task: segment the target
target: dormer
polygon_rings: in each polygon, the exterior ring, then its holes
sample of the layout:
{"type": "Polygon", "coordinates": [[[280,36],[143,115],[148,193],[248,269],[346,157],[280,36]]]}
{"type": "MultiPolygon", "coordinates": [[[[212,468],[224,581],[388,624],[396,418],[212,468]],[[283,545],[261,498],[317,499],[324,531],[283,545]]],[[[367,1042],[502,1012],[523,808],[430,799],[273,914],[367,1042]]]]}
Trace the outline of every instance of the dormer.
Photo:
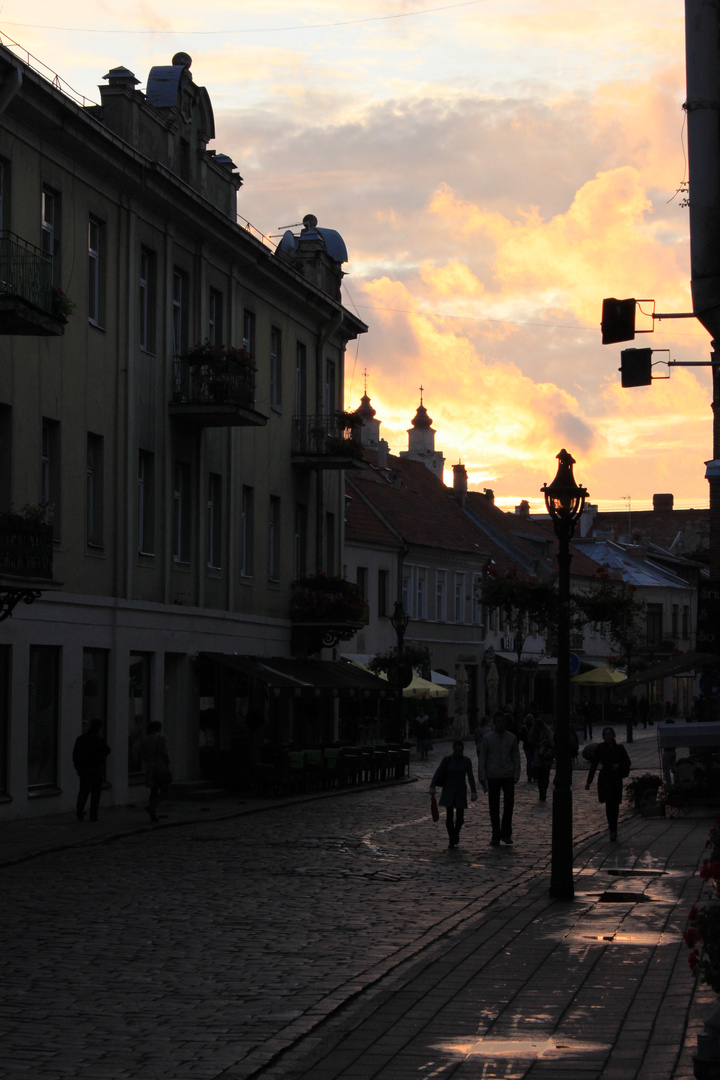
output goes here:
{"type": "Polygon", "coordinates": [[[102,122],[147,158],[162,165],[230,217],[236,220],[236,193],[242,182],[230,157],[206,148],[215,135],[214,116],[207,89],[195,84],[191,72],[192,59],[187,53],[179,52],[173,56],[171,65],[154,66],[150,71],[145,94],[135,89],[138,82],[133,73],[122,67],[113,68],[104,77],[109,85],[100,87],[102,122]]]}

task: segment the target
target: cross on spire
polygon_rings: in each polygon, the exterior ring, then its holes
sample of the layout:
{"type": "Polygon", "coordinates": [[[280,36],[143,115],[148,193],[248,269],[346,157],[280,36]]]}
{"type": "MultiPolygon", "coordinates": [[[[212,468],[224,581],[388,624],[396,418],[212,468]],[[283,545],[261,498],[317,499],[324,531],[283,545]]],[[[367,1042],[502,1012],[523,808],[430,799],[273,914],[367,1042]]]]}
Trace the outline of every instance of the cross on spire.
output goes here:
{"type": "Polygon", "coordinates": [[[419,388],[421,398],[420,403],[422,406],[423,402],[423,394],[424,388],[421,384],[419,388]]]}

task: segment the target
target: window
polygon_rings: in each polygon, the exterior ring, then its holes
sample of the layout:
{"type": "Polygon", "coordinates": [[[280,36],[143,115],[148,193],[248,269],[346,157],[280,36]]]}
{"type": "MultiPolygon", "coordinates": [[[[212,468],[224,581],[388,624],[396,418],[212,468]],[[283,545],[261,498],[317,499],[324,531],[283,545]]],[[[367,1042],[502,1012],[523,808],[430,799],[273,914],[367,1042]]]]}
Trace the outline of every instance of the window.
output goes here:
{"type": "Polygon", "coordinates": [[[650,647],[659,645],[662,641],[663,619],[663,605],[648,603],[646,608],[647,644],[650,647]]]}
{"type": "Polygon", "coordinates": [[[217,346],[223,344],[223,297],[222,293],[215,289],[211,288],[209,293],[208,314],[208,330],[207,339],[210,345],[217,346]]]}
{"type": "Polygon", "coordinates": [[[328,418],[333,418],[337,408],[336,379],[336,366],[334,361],[326,360],[325,371],[325,412],[328,418]]]}
{"type": "Polygon", "coordinates": [[[242,493],[241,532],[241,576],[250,578],[253,574],[254,536],[254,488],[247,486],[243,486],[242,493]]]}
{"type": "Polygon", "coordinates": [[[181,137],[179,141],[179,174],[181,179],[186,182],[190,182],[190,144],[188,140],[181,137]]]}
{"type": "Polygon", "coordinates": [[[426,568],[422,567],[417,567],[415,574],[416,611],[415,618],[423,620],[427,618],[427,602],[426,579],[426,568]]]}
{"type": "Polygon", "coordinates": [[[460,573],[456,573],[454,583],[454,623],[462,623],[465,621],[465,575],[460,573]]]}
{"type": "Polygon", "coordinates": [[[443,570],[436,571],[436,612],[435,617],[438,622],[442,622],[446,621],[446,606],[447,584],[447,572],[443,570]]]}
{"type": "Polygon", "coordinates": [[[690,610],[689,605],[683,605],[682,614],[682,636],[684,640],[688,640],[690,637],[690,610]]]}
{"type": "Polygon", "coordinates": [[[402,582],[402,599],[403,607],[406,613],[410,618],[414,617],[413,601],[414,595],[412,585],[412,568],[404,568],[402,582]]]}
{"type": "Polygon", "coordinates": [[[295,393],[295,415],[303,417],[307,414],[307,349],[305,344],[298,341],[296,347],[295,393]]]}
{"type": "Polygon", "coordinates": [[[296,504],[295,511],[294,556],[294,575],[296,579],[305,575],[307,571],[307,507],[303,504],[296,504]]]}
{"type": "Polygon", "coordinates": [[[215,473],[210,473],[208,478],[207,529],[207,541],[208,557],[207,562],[209,567],[220,568],[222,564],[222,477],[215,473]]]}
{"type": "Polygon", "coordinates": [[[89,648],[83,648],[82,694],[82,725],[85,732],[92,719],[100,719],[103,733],[106,729],[107,713],[108,666],[109,651],[103,649],[89,648]]]}
{"type": "Polygon", "coordinates": [[[156,349],[155,336],[156,261],[155,253],[142,247],[140,259],[139,292],[139,344],[141,349],[147,352],[154,353],[156,349]]]}
{"type": "Polygon", "coordinates": [[[52,512],[54,538],[58,538],[60,519],[60,423],[44,418],[42,422],[41,445],[41,481],[40,502],[52,512]]]}
{"type": "Polygon", "coordinates": [[[12,503],[11,488],[13,449],[12,408],[8,405],[0,404],[0,513],[10,512],[12,503]]]}
{"type": "Polygon", "coordinates": [[[101,326],[103,319],[102,303],[103,297],[103,241],[104,225],[98,220],[92,217],[88,221],[88,318],[91,324],[101,326]]]}
{"type": "Polygon", "coordinates": [[[243,315],[243,347],[251,356],[255,357],[255,313],[245,308],[243,315]]]}
{"type": "Polygon", "coordinates": [[[380,569],[378,573],[378,616],[388,616],[389,594],[389,571],[385,569],[380,569]]]}
{"type": "Polygon", "coordinates": [[[27,779],[28,789],[31,794],[47,788],[55,788],[57,783],[60,670],[60,648],[53,646],[30,645],[29,653],[27,779]]]}
{"type": "Polygon", "coordinates": [[[103,543],[104,447],[104,441],[102,436],[88,433],[86,448],[86,538],[88,546],[101,547],[103,543]]]}
{"type": "Polygon", "coordinates": [[[188,330],[188,317],[189,285],[188,275],[183,270],[175,269],[173,273],[173,285],[172,308],[173,356],[181,356],[187,352],[188,330]]]}
{"type": "Polygon", "coordinates": [[[276,496],[270,496],[269,505],[268,550],[268,575],[271,581],[280,581],[280,546],[281,536],[280,507],[281,499],[276,496]]]}
{"type": "Polygon", "coordinates": [[[673,641],[677,640],[679,632],[679,605],[673,603],[672,607],[671,620],[671,636],[673,641]]]}
{"type": "Polygon", "coordinates": [[[11,645],[0,645],[0,791],[5,795],[8,791],[9,773],[10,695],[11,645]]]}
{"type": "Polygon", "coordinates": [[[60,284],[60,229],[61,219],[60,210],[61,202],[59,193],[43,186],[41,198],[41,248],[52,260],[52,276],[53,284],[57,286],[60,284]]]}
{"type": "MultiPolygon", "coordinates": [[[[474,625],[479,626],[483,626],[483,608],[481,599],[482,593],[482,575],[474,575],[473,580],[472,605],[473,618],[472,619],[474,625]]],[[[534,633],[537,634],[537,626],[535,626],[534,633]]]]}
{"type": "Polygon", "coordinates": [[[356,573],[356,582],[363,600],[367,602],[368,598],[368,568],[358,566],[356,573]]]}
{"type": "Polygon", "coordinates": [[[144,764],[142,758],[142,748],[148,725],[151,720],[151,669],[152,653],[131,652],[129,658],[128,681],[128,774],[132,777],[139,777],[144,771],[144,764]]]}
{"type": "Polygon", "coordinates": [[[272,326],[270,337],[270,402],[272,408],[279,410],[282,404],[282,334],[280,329],[272,326]]]}
{"type": "Polygon", "coordinates": [[[190,477],[190,465],[184,462],[176,461],[174,467],[173,516],[173,560],[177,563],[188,563],[190,559],[190,522],[191,518],[190,477]]]}
{"type": "Polygon", "coordinates": [[[9,163],[0,160],[0,233],[6,230],[9,226],[9,178],[10,174],[9,163]]]}
{"type": "Polygon", "coordinates": [[[138,459],[137,511],[138,519],[138,549],[139,553],[151,555],[155,553],[154,514],[155,501],[154,496],[154,454],[140,449],[138,459]]]}
{"type": "Polygon", "coordinates": [[[325,520],[325,538],[326,560],[326,571],[329,576],[334,576],[336,572],[336,530],[335,515],[332,513],[326,513],[325,520]]]}

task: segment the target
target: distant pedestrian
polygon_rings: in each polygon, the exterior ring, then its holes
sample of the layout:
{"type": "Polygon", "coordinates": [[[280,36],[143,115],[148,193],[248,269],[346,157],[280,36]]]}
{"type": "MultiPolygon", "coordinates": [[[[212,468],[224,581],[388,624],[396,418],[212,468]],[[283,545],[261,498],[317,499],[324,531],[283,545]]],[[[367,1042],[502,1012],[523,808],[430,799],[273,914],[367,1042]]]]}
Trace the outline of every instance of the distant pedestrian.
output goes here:
{"type": "Polygon", "coordinates": [[[476,748],[476,752],[479,763],[480,750],[483,738],[492,728],[490,723],[486,716],[482,715],[479,720],[475,731],[474,738],[476,748]]]}
{"type": "Polygon", "coordinates": [[[638,702],[638,723],[642,723],[643,728],[647,728],[650,710],[650,705],[647,696],[643,695],[638,702]]]}
{"type": "Polygon", "coordinates": [[[416,719],[417,741],[417,748],[420,756],[420,760],[427,760],[429,751],[433,749],[431,738],[431,731],[429,718],[426,713],[418,714],[416,719]]]}
{"type": "Polygon", "coordinates": [[[90,798],[90,821],[97,821],[106,758],[111,752],[107,743],[100,733],[102,725],[100,719],[92,719],[86,732],[77,737],[73,750],[73,764],[79,777],[79,788],[76,806],[76,814],[79,821],[83,821],[88,797],[90,798]]]}
{"type": "Polygon", "coordinates": [[[535,720],[534,716],[529,712],[525,717],[521,725],[519,733],[519,740],[525,756],[526,766],[526,777],[528,783],[532,783],[534,779],[534,747],[531,733],[535,720]]]}
{"type": "Polygon", "coordinates": [[[429,791],[431,796],[435,794],[436,786],[441,786],[443,791],[438,805],[446,807],[446,827],[449,838],[449,849],[458,846],[460,831],[464,823],[464,813],[467,806],[467,793],[466,778],[469,783],[473,802],[478,798],[471,759],[464,755],[464,743],[457,739],[453,744],[453,753],[443,758],[432,779],[429,791]]]}
{"type": "Polygon", "coordinates": [[[491,844],[498,847],[501,841],[507,844],[513,844],[512,831],[512,820],[514,805],[515,783],[520,780],[521,770],[520,752],[516,736],[506,728],[505,715],[499,711],[494,718],[494,729],[484,736],[481,746],[478,763],[478,776],[484,792],[488,793],[488,801],[491,824],[491,844]],[[500,815],[500,801],[501,793],[503,798],[502,821],[500,815]]]}
{"type": "Polygon", "coordinates": [[[625,746],[617,743],[614,729],[606,726],[603,730],[603,742],[597,745],[594,751],[586,785],[586,791],[590,788],[596,769],[600,767],[598,779],[598,798],[601,803],[605,803],[607,821],[610,832],[610,841],[616,841],[619,811],[623,790],[622,780],[629,775],[631,763],[625,746]]]}
{"type": "Polygon", "coordinates": [[[162,733],[162,725],[158,720],[148,724],[148,733],[142,744],[142,756],[145,763],[145,785],[150,788],[149,800],[146,809],[150,817],[150,821],[158,822],[157,809],[161,801],[168,793],[172,780],[168,744],[162,733]]]}
{"type": "Polygon", "coordinates": [[[539,717],[535,720],[531,733],[531,738],[534,749],[534,772],[538,785],[539,802],[545,802],[549,783],[550,773],[555,755],[554,748],[554,738],[552,730],[543,718],[539,717]]]}

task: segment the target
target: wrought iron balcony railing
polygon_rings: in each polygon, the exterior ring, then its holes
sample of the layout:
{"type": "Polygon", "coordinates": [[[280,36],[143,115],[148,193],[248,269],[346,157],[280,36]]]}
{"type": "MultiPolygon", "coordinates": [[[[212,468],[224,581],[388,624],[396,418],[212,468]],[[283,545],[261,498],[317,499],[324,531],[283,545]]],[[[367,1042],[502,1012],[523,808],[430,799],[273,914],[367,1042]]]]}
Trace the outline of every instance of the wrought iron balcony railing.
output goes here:
{"type": "Polygon", "coordinates": [[[53,581],[53,533],[52,526],[44,522],[26,519],[16,514],[1,514],[0,519],[0,576],[9,576],[22,579],[53,581]]]}
{"type": "Polygon", "coordinates": [[[356,468],[362,463],[362,453],[361,444],[351,437],[352,428],[348,426],[344,414],[321,414],[293,417],[293,435],[292,452],[296,461],[316,467],[349,469],[356,468]]]}
{"type": "Polygon", "coordinates": [[[62,311],[57,310],[53,288],[53,268],[51,256],[13,233],[6,232],[0,235],[0,334],[11,334],[48,336],[63,334],[66,319],[62,311]]]}
{"type": "Polygon", "coordinates": [[[293,626],[293,638],[307,645],[312,641],[312,652],[321,647],[331,647],[343,640],[350,640],[358,630],[369,623],[369,609],[357,584],[339,578],[319,575],[303,577],[293,582],[290,615],[293,626]]]}
{"type": "Polygon", "coordinates": [[[49,313],[52,311],[52,259],[48,254],[14,234],[6,232],[0,236],[0,294],[18,296],[49,313]]]}
{"type": "Polygon", "coordinates": [[[261,426],[268,419],[255,411],[255,366],[250,360],[234,358],[232,354],[221,350],[210,351],[201,348],[197,353],[175,358],[173,362],[173,390],[170,405],[172,415],[183,417],[201,426],[261,426]]]}

